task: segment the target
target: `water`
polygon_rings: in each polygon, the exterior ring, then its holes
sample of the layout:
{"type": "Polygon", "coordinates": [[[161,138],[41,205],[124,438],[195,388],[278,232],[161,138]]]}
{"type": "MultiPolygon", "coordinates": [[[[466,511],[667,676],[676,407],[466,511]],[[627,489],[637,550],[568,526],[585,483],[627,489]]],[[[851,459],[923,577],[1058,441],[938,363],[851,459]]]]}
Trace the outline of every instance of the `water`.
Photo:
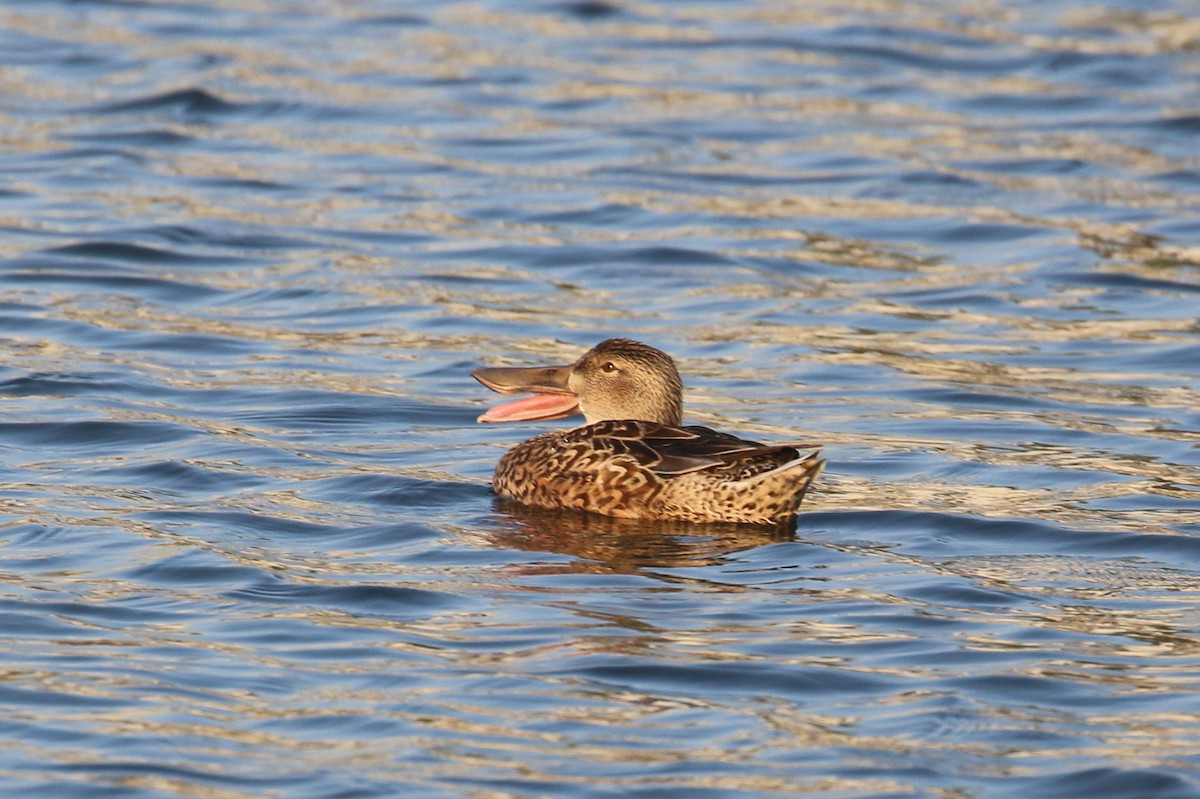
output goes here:
{"type": "Polygon", "coordinates": [[[887,3],[363,2],[23,2],[0,7],[0,574],[0,770],[7,792],[42,797],[754,797],[1183,797],[1200,793],[1200,27],[1188,1],[887,3]],[[494,398],[467,376],[479,364],[559,362],[619,333],[675,354],[685,374],[689,420],[760,438],[824,440],[829,464],[790,535],[736,527],[660,526],[523,511],[495,504],[486,483],[504,448],[550,425],[476,426],[473,418],[494,398]]]}

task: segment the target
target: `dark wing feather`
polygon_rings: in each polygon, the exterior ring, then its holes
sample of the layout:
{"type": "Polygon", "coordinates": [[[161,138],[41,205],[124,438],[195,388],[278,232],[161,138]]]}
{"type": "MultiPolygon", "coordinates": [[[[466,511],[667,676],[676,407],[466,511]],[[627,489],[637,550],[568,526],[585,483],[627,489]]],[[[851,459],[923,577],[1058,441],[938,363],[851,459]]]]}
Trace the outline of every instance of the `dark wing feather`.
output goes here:
{"type": "Polygon", "coordinates": [[[676,429],[689,433],[691,438],[661,438],[651,435],[646,442],[653,450],[658,459],[657,463],[647,464],[651,470],[660,475],[676,475],[704,470],[728,464],[733,457],[762,448],[761,444],[700,426],[690,426],[676,429]]]}
{"type": "Polygon", "coordinates": [[[631,456],[642,466],[661,476],[668,477],[717,468],[734,468],[740,478],[770,470],[798,457],[797,447],[790,445],[765,445],[700,426],[679,427],[635,420],[597,422],[572,431],[572,436],[594,443],[597,448],[631,456]]]}

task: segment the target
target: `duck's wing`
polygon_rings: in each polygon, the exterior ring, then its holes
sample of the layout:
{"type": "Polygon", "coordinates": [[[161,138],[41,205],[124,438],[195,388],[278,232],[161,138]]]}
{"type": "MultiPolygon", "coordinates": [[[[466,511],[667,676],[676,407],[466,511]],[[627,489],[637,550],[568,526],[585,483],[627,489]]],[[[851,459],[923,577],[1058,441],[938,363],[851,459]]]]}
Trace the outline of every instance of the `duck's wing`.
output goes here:
{"type": "Polygon", "coordinates": [[[742,478],[773,469],[797,458],[801,449],[817,449],[820,445],[808,444],[766,445],[701,426],[680,427],[636,420],[601,421],[571,431],[600,449],[633,457],[639,465],[663,477],[670,477],[712,469],[734,469],[742,478]]]}

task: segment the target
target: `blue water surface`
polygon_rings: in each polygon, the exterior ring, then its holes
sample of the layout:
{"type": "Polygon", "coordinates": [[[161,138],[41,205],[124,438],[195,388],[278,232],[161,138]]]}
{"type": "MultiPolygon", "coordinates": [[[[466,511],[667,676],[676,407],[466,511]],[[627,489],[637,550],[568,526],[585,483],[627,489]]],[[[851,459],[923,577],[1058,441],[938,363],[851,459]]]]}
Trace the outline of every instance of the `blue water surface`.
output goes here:
{"type": "Polygon", "coordinates": [[[173,799],[476,797],[1181,797],[1200,796],[1200,28],[1190,2],[616,2],[138,2],[15,0],[0,8],[0,777],[12,795],[173,799]],[[639,338],[674,354],[685,376],[688,419],[764,440],[823,440],[829,464],[792,530],[632,523],[498,505],[487,486],[496,460],[512,443],[563,422],[482,427],[474,419],[495,398],[468,376],[478,365],[562,363],[612,334],[639,338]]]}

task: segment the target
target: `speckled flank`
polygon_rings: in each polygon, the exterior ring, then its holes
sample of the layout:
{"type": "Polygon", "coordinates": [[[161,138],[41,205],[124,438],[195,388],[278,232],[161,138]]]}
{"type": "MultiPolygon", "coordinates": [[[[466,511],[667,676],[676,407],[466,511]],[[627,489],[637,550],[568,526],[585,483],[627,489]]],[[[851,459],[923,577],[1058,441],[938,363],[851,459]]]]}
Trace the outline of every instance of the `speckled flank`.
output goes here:
{"type": "Polygon", "coordinates": [[[492,485],[499,495],[544,508],[580,509],[616,517],[682,520],[696,522],[774,523],[794,515],[807,489],[824,464],[817,452],[806,452],[791,446],[766,446],[700,427],[679,427],[639,421],[604,421],[570,430],[543,434],[517,445],[499,461],[492,485]]]}

